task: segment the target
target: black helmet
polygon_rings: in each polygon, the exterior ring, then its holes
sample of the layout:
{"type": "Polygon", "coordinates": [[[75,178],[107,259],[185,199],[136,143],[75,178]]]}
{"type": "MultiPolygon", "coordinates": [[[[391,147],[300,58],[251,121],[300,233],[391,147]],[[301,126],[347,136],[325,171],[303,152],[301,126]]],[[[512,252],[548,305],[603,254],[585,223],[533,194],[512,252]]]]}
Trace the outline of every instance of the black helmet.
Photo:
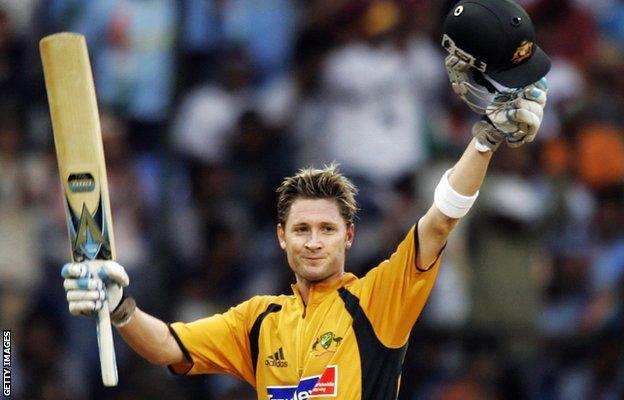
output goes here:
{"type": "Polygon", "coordinates": [[[533,24],[529,16],[518,4],[510,0],[461,0],[451,9],[444,22],[442,44],[449,53],[453,53],[476,69],[504,86],[514,88],[526,86],[537,81],[548,73],[551,65],[550,59],[535,43],[535,32],[533,24]]]}

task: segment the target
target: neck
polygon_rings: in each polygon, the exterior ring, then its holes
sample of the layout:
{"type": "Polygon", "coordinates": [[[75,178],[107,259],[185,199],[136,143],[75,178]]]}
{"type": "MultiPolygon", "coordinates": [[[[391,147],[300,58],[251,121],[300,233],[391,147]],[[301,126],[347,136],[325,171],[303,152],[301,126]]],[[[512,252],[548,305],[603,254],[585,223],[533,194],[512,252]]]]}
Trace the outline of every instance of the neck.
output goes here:
{"type": "Polygon", "coordinates": [[[297,286],[303,302],[305,306],[306,305],[308,304],[308,300],[310,288],[312,284],[313,283],[303,279],[297,279],[297,286]]]}
{"type": "Polygon", "coordinates": [[[297,286],[302,299],[305,305],[309,304],[308,303],[311,287],[318,285],[330,284],[340,279],[344,272],[341,273],[328,277],[322,280],[316,281],[310,281],[305,279],[298,276],[296,278],[297,286]]]}

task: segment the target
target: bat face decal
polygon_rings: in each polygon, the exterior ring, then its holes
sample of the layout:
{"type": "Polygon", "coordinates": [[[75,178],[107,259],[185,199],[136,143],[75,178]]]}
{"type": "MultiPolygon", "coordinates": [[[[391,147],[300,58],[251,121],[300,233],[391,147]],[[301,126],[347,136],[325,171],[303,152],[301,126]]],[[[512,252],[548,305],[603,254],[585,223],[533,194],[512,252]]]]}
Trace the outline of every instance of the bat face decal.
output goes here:
{"type": "Polygon", "coordinates": [[[103,201],[93,215],[84,203],[79,218],[70,208],[66,198],[65,203],[67,214],[72,216],[67,220],[72,248],[72,253],[75,260],[78,261],[101,259],[111,259],[111,249],[106,227],[106,219],[103,210],[103,201]]]}
{"type": "Polygon", "coordinates": [[[93,192],[96,187],[95,178],[89,173],[81,173],[79,174],[70,174],[68,181],[68,185],[69,189],[72,193],[89,192],[93,192]]]}

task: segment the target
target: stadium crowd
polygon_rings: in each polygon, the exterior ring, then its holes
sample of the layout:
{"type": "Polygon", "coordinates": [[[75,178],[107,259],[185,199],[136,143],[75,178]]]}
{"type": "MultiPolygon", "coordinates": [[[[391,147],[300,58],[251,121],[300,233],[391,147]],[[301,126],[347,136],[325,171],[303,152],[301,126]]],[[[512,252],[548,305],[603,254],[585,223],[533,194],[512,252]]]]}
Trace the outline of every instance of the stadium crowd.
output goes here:
{"type": "MultiPolygon", "coordinates": [[[[301,167],[337,161],[360,189],[356,240],[347,260],[347,270],[360,275],[389,255],[406,231],[431,204],[435,183],[469,141],[471,124],[478,118],[453,93],[445,73],[440,38],[441,21],[455,1],[382,0],[0,0],[0,325],[14,334],[13,393],[17,399],[256,399],[251,387],[225,376],[178,377],[139,358],[116,336],[120,386],[111,389],[101,386],[94,321],[68,314],[59,269],[69,259],[65,220],[37,40],[58,31],[80,32],[87,38],[96,85],[106,154],[118,259],[131,276],[131,292],[143,309],[167,321],[191,320],[219,312],[255,294],[289,293],[292,277],[275,237],[275,190],[281,179],[301,167]]],[[[521,0],[538,29],[538,42],[553,60],[546,117],[536,142],[517,149],[499,149],[476,206],[449,241],[433,294],[413,331],[403,371],[400,399],[624,399],[624,26],[624,2],[616,0],[521,0]]]]}

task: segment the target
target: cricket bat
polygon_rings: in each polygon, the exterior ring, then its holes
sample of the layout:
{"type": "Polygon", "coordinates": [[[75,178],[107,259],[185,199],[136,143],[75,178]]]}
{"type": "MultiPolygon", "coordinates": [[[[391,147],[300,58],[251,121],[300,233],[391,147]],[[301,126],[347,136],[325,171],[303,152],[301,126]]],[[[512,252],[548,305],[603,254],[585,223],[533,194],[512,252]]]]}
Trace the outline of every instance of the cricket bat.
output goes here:
{"type": "MultiPolygon", "coordinates": [[[[107,178],[96,96],[86,42],[82,35],[74,33],[57,33],[43,38],[40,42],[40,49],[54,137],[55,146],[64,200],[71,255],[73,262],[96,261],[91,263],[91,274],[99,280],[97,272],[102,262],[115,259],[115,252],[107,178]]],[[[105,299],[102,308],[97,315],[97,332],[102,378],[104,386],[117,386],[118,379],[108,303],[105,299]]]]}

